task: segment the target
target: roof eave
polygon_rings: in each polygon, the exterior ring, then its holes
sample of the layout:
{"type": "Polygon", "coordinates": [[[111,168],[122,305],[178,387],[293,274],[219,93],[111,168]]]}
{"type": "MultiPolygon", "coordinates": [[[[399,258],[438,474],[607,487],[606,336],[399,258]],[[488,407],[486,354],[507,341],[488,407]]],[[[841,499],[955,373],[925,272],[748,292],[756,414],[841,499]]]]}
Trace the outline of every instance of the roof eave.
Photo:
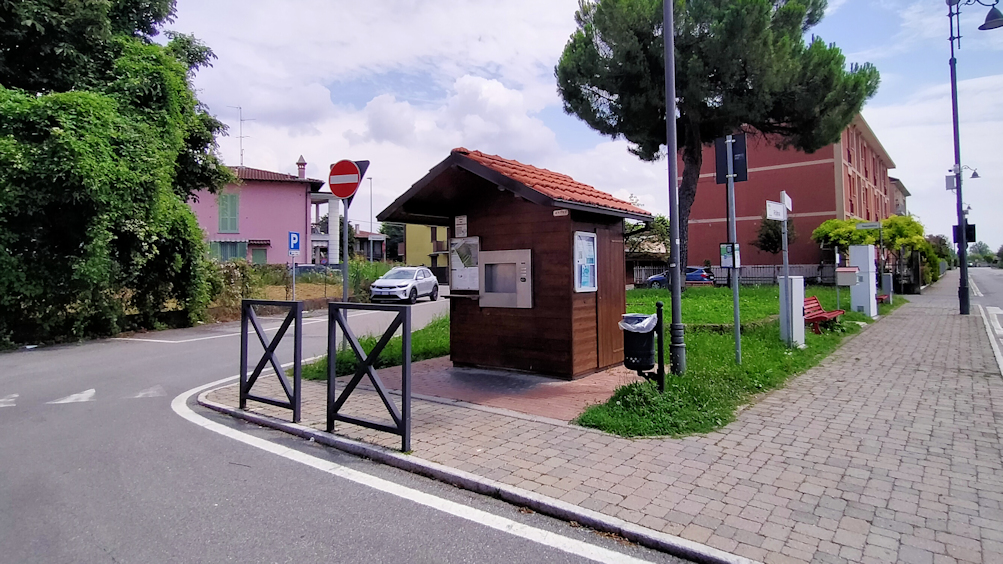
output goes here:
{"type": "Polygon", "coordinates": [[[555,199],[552,204],[556,207],[605,215],[610,215],[647,222],[653,219],[652,214],[645,214],[624,210],[602,206],[571,201],[567,200],[555,199]]]}

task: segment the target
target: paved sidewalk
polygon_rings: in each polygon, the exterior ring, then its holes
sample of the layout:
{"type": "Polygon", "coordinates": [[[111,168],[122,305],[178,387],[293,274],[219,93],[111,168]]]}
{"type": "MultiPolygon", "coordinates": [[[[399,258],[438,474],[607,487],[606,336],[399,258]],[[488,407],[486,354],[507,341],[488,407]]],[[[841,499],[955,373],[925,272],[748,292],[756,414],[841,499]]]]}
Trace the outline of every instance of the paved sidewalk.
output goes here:
{"type": "MultiPolygon", "coordinates": [[[[494,409],[473,408],[453,402],[414,401],[412,455],[763,562],[913,562],[918,563],[1003,562],[1003,447],[997,426],[1003,418],[1003,383],[979,315],[957,315],[956,274],[946,279],[851,340],[821,364],[743,411],[735,422],[716,433],[682,439],[625,439],[551,420],[494,409]]],[[[303,424],[323,428],[324,385],[304,386],[303,424]]],[[[337,434],[393,448],[399,447],[399,437],[339,424],[337,434]]],[[[383,409],[373,393],[361,394],[352,409],[372,417],[383,409]]],[[[231,385],[208,394],[210,400],[235,406],[237,389],[231,385]]],[[[252,404],[254,411],[288,420],[288,411],[252,404]]]]}

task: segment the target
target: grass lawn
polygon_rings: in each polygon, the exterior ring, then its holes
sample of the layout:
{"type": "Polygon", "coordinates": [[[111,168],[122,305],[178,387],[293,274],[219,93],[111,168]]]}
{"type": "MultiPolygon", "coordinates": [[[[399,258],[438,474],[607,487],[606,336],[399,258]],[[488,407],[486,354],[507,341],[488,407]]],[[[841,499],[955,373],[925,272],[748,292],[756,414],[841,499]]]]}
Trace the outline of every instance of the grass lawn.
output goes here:
{"type": "MultiPolygon", "coordinates": [[[[435,319],[425,327],[412,333],[412,362],[449,355],[449,317],[443,316],[435,319]]],[[[376,369],[388,367],[401,365],[402,349],[402,340],[399,336],[391,339],[375,364],[376,369]]],[[[354,352],[350,349],[338,351],[336,368],[338,375],[354,374],[357,364],[354,352]]],[[[302,368],[302,377],[311,380],[327,380],[327,356],[302,368]]],[[[378,337],[360,337],[360,343],[367,354],[370,352],[378,342],[378,337]]]]}
{"type": "MultiPolygon", "coordinates": [[[[750,401],[756,394],[781,387],[788,378],[814,366],[839,346],[844,337],[859,332],[862,327],[853,321],[872,321],[862,314],[847,312],[842,321],[817,336],[806,327],[806,348],[789,350],[779,340],[779,323],[775,321],[743,331],[742,340],[743,365],[739,366],[734,363],[734,342],[731,334],[691,329],[686,332],[687,372],[681,376],[666,375],[666,392],[660,395],[654,382],[631,384],[619,388],[606,403],[591,406],[575,421],[579,424],[628,437],[660,435],[676,436],[713,431],[733,421],[738,407],[750,401]]],[[[719,316],[731,317],[730,289],[724,288],[692,288],[683,293],[689,295],[690,311],[697,311],[707,323],[721,322],[709,307],[695,299],[716,292],[726,293],[728,301],[719,316]],[[702,292],[689,294],[696,289],[702,292]]],[[[751,298],[749,309],[765,316],[777,312],[778,287],[742,287],[742,297],[747,295],[772,304],[772,310],[751,298]]],[[[835,309],[835,288],[813,286],[806,288],[806,296],[817,296],[825,309],[835,309]]],[[[906,301],[897,295],[894,305],[881,304],[879,311],[882,316],[906,301]]],[[[843,306],[849,308],[849,292],[844,290],[843,306]]],[[[683,320],[688,323],[686,303],[684,298],[683,320]]],[[[706,300],[713,303],[719,298],[714,296],[706,300]]],[[[668,356],[668,334],[664,347],[668,356]]],[[[628,304],[633,300],[628,291],[628,304]]]]}

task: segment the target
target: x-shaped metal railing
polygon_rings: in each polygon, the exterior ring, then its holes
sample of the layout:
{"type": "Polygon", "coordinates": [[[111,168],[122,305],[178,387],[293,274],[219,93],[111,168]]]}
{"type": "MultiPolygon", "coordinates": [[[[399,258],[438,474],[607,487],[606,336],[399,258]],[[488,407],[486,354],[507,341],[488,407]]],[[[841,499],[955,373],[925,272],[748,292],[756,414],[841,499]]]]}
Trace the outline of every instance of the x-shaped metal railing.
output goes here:
{"type": "Polygon", "coordinates": [[[411,405],[411,306],[406,305],[333,303],[329,303],[328,329],[328,392],[326,430],[333,433],[335,420],[395,434],[402,436],[402,452],[410,451],[411,405]],[[364,376],[368,377],[393,421],[392,425],[339,413],[364,376]],[[374,365],[382,352],[393,337],[398,328],[402,328],[401,390],[402,404],[400,410],[389,396],[389,392],[379,377],[374,365]],[[373,349],[367,354],[349,325],[347,319],[349,310],[381,311],[396,312],[397,314],[373,349]],[[339,326],[358,362],[355,373],[339,396],[336,392],[336,375],[337,331],[339,326]]]}
{"type": "Polygon", "coordinates": [[[241,320],[241,353],[239,409],[246,409],[247,400],[252,400],[292,410],[294,423],[300,422],[301,402],[302,331],[303,302],[272,301],[264,300],[243,300],[241,320]],[[285,401],[277,399],[253,395],[251,390],[267,364],[271,364],[286,397],[285,401]],[[269,340],[254,310],[254,306],[261,306],[288,309],[286,316],[274,336],[269,340]],[[293,381],[291,387],[286,373],[279,361],[276,351],[289,327],[295,322],[293,338],[293,381]],[[264,350],[252,373],[248,376],[248,323],[253,326],[256,335],[264,350]]]}

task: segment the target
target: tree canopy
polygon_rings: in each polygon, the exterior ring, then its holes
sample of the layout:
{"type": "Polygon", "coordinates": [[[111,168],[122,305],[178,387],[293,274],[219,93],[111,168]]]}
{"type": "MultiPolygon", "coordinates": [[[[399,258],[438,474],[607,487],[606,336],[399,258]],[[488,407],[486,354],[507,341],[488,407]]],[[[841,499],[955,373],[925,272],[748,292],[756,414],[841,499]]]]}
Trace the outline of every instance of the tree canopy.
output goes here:
{"type": "MultiPolygon", "coordinates": [[[[783,250],[783,226],[781,221],[767,219],[764,212],[758,231],[756,239],[750,242],[751,245],[761,250],[775,255],[779,253],[783,250]]],[[[793,218],[787,218],[788,244],[795,242],[798,237],[793,218]]]]}
{"type": "MultiPolygon", "coordinates": [[[[842,51],[816,37],[806,43],[803,35],[820,21],[826,6],[826,0],[681,0],[674,3],[678,146],[684,163],[679,193],[682,261],[685,265],[688,236],[687,224],[702,161],[702,147],[718,137],[742,130],[768,136],[777,144],[811,152],[836,141],[867,99],[875,94],[879,80],[877,69],[868,64],[846,68],[842,51]]],[[[632,144],[630,151],[643,160],[655,160],[665,155],[661,147],[666,145],[663,20],[662,0],[582,0],[575,16],[577,25],[554,71],[565,111],[580,118],[596,131],[614,138],[622,137],[632,144]]]]}
{"type": "Polygon", "coordinates": [[[168,306],[186,315],[189,320],[199,319],[209,300],[209,267],[202,233],[186,201],[198,189],[216,190],[234,178],[216,155],[215,137],[225,129],[198,101],[190,84],[194,71],[211,63],[213,53],[192,36],[173,35],[165,47],[150,39],[175,11],[173,0],[119,0],[92,2],[61,2],[45,0],[0,1],[0,189],[0,340],[29,341],[74,338],[89,334],[109,334],[126,328],[126,315],[132,312],[139,326],[152,327],[168,306]]]}

